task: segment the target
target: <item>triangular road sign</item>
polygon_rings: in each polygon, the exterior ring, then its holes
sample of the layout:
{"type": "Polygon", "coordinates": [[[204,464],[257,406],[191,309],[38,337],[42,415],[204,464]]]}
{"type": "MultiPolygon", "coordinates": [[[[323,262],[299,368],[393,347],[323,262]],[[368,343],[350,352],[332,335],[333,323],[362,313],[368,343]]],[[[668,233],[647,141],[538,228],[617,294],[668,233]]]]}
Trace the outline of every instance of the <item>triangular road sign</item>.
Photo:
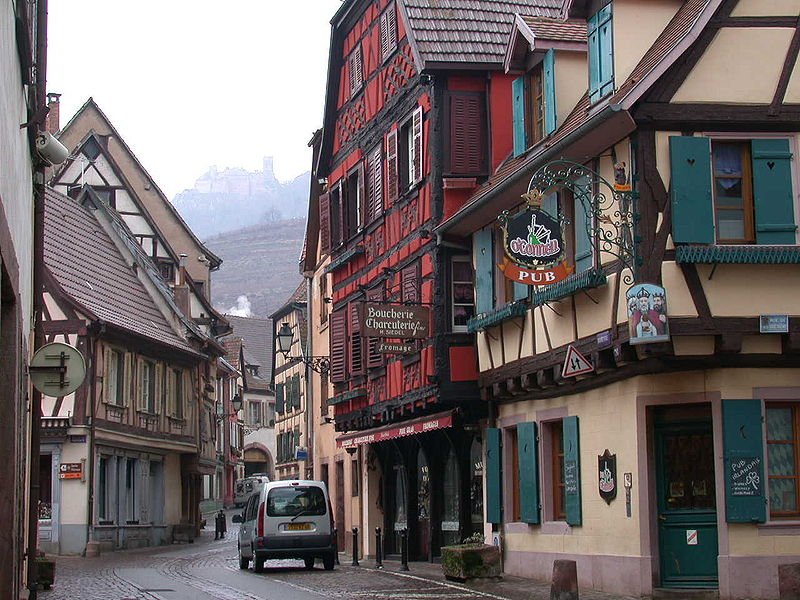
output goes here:
{"type": "Polygon", "coordinates": [[[562,370],[562,377],[572,377],[594,371],[594,366],[573,346],[570,344],[562,370]]]}

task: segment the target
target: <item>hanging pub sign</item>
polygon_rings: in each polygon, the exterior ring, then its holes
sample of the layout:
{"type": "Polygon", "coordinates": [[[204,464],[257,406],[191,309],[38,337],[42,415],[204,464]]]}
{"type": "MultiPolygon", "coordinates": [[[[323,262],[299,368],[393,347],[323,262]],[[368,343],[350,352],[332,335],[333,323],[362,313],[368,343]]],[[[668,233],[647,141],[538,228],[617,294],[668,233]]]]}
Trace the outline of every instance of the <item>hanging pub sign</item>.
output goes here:
{"type": "Polygon", "coordinates": [[[424,339],[429,337],[429,307],[366,303],[362,313],[363,325],[362,334],[367,337],[406,339],[424,339]]]}
{"type": "Polygon", "coordinates": [[[608,504],[616,497],[617,487],[616,455],[610,453],[608,449],[605,449],[604,453],[598,456],[598,468],[599,476],[598,483],[599,493],[602,499],[608,504]]]}
{"type": "Polygon", "coordinates": [[[564,238],[561,224],[558,219],[541,209],[541,193],[536,189],[523,196],[528,201],[528,209],[511,218],[506,212],[500,217],[505,257],[503,263],[498,266],[505,276],[517,283],[531,285],[548,285],[556,283],[568,277],[574,269],[564,261],[565,251],[564,238]]]}
{"type": "Polygon", "coordinates": [[[670,339],[666,297],[664,288],[654,284],[643,283],[631,287],[626,293],[630,339],[630,344],[642,344],[668,341],[670,339]]]}

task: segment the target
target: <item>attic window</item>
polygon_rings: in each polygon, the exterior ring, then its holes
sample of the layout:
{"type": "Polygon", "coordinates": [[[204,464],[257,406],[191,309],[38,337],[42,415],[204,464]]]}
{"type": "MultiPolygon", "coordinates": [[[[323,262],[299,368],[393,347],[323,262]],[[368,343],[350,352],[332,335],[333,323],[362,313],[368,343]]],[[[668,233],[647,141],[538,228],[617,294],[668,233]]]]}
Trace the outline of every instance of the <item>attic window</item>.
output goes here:
{"type": "Polygon", "coordinates": [[[354,97],[361,88],[363,83],[362,51],[359,43],[354,49],[348,60],[349,67],[350,98],[354,97]]]}
{"type": "Polygon", "coordinates": [[[381,61],[386,60],[393,52],[397,45],[397,29],[395,7],[394,3],[390,3],[386,11],[381,15],[380,22],[380,37],[381,61]]]}
{"type": "Polygon", "coordinates": [[[101,149],[99,144],[96,139],[92,136],[87,139],[82,148],[81,152],[90,160],[94,160],[101,154],[101,149]]]}

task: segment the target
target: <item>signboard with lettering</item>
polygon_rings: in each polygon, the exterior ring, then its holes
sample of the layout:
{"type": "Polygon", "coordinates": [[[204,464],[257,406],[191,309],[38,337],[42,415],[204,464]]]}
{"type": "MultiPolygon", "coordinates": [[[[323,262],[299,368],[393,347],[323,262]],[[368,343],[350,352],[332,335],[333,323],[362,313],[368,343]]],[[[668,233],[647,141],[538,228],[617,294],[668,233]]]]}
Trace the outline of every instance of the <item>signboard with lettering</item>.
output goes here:
{"type": "Polygon", "coordinates": [[[412,421],[394,426],[377,428],[358,433],[346,434],[337,438],[337,447],[344,448],[352,448],[362,444],[375,443],[387,440],[414,435],[452,426],[453,421],[452,412],[412,421]]]}
{"type": "Polygon", "coordinates": [[[578,468],[577,461],[573,460],[565,460],[564,465],[564,489],[566,494],[576,494],[579,488],[578,473],[578,468]]]}
{"type": "Polygon", "coordinates": [[[417,351],[415,344],[407,342],[384,342],[382,341],[377,344],[377,350],[379,353],[390,354],[411,354],[417,351]]]}
{"type": "Polygon", "coordinates": [[[760,457],[748,457],[735,460],[730,463],[731,472],[730,475],[730,494],[733,496],[760,496],[763,494],[761,477],[760,476],[761,469],[760,467],[761,461],[760,457]]]}
{"type": "Polygon", "coordinates": [[[366,303],[362,314],[363,322],[363,335],[367,337],[410,339],[426,339],[429,335],[430,309],[427,307],[366,303]]]}
{"type": "Polygon", "coordinates": [[[789,331],[788,322],[789,320],[788,315],[774,314],[768,315],[760,315],[759,323],[760,333],[786,333],[789,331]]]}
{"type": "Polygon", "coordinates": [[[59,467],[59,479],[81,479],[83,474],[82,470],[83,466],[81,462],[75,463],[62,463],[59,467]]]}

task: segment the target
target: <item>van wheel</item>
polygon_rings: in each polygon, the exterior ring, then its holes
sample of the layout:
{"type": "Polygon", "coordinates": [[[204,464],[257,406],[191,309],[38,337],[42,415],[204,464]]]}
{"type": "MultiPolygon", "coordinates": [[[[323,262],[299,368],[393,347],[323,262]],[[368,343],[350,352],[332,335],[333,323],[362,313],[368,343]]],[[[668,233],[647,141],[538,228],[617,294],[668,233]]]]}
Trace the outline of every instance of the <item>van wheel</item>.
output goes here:
{"type": "Polygon", "coordinates": [[[241,548],[238,548],[239,556],[239,568],[243,570],[247,569],[249,565],[249,559],[244,557],[241,552],[241,548]]]}
{"type": "Polygon", "coordinates": [[[323,559],[323,565],[325,570],[329,571],[334,569],[335,559],[334,555],[332,553],[324,556],[323,559]]]}
{"type": "Polygon", "coordinates": [[[254,558],[254,573],[262,573],[264,570],[265,558],[256,556],[254,558]]]}
{"type": "Polygon", "coordinates": [[[308,571],[309,570],[313,569],[315,563],[315,559],[313,557],[304,559],[305,567],[308,571]]]}

